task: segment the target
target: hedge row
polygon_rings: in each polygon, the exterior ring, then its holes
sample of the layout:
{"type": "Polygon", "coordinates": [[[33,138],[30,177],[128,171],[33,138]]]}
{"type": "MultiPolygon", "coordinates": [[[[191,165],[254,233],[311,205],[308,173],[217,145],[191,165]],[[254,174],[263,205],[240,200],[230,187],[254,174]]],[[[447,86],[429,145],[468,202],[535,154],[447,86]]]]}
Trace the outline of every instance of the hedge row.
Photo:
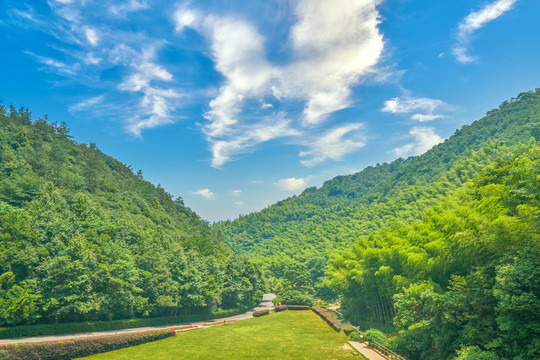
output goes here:
{"type": "Polygon", "coordinates": [[[279,305],[275,307],[275,311],[278,312],[284,311],[287,310],[308,310],[312,309],[308,306],[306,305],[279,305]]]}
{"type": "Polygon", "coordinates": [[[165,329],[167,330],[152,331],[106,336],[89,337],[60,341],[56,341],[0,345],[0,359],[13,360],[68,360],[136,345],[167,338],[176,335],[173,330],[165,329]]]}
{"type": "Polygon", "coordinates": [[[241,308],[202,314],[193,314],[172,316],[151,318],[105,321],[70,323],[28,325],[0,328],[0,339],[4,339],[28,337],[47,335],[55,335],[102,331],[116,330],[132,328],[160,326],[163,325],[172,325],[186,322],[201,321],[232,316],[243,313],[249,309],[246,306],[241,308]]]}
{"type": "Polygon", "coordinates": [[[318,315],[335,330],[335,331],[340,332],[341,328],[341,326],[337,318],[337,315],[333,311],[319,307],[313,307],[313,311],[318,315]]]}
{"type": "Polygon", "coordinates": [[[266,315],[268,315],[270,312],[270,310],[260,310],[258,311],[254,311],[252,315],[255,317],[260,317],[266,315]]]}

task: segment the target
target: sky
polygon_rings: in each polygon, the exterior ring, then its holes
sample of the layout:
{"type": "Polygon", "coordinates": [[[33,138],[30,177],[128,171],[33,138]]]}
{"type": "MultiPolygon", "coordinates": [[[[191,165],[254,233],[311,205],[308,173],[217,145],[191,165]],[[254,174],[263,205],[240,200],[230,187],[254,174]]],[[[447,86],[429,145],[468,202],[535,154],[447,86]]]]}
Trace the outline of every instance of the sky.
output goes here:
{"type": "Polygon", "coordinates": [[[145,179],[184,199],[186,204],[211,223],[259,210],[338,175],[352,174],[368,166],[421,154],[451,136],[457,129],[478,119],[505,100],[540,86],[540,1],[534,0],[334,0],[205,1],[125,0],[0,0],[0,96],[1,104],[28,107],[36,120],[47,114],[50,121],[66,122],[76,142],[95,143],[101,151],[142,172],[145,179]]]}

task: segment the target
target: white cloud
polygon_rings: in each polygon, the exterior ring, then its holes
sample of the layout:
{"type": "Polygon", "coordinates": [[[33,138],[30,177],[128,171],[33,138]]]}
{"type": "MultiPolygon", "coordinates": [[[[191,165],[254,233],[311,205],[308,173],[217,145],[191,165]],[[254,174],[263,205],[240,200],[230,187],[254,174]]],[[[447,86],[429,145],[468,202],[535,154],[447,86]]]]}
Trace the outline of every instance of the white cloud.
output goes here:
{"type": "Polygon", "coordinates": [[[239,196],[242,192],[242,190],[238,190],[239,189],[235,190],[232,190],[231,193],[233,196],[239,196]]]}
{"type": "Polygon", "coordinates": [[[89,65],[97,65],[101,63],[102,59],[96,56],[94,53],[90,52],[89,52],[80,57],[84,64],[89,65]]]}
{"type": "Polygon", "coordinates": [[[177,8],[173,16],[173,19],[176,25],[175,28],[177,32],[182,31],[186,27],[199,27],[202,19],[200,12],[189,8],[189,3],[181,3],[177,8]]]}
{"type": "Polygon", "coordinates": [[[443,108],[447,106],[443,101],[434,99],[424,98],[413,98],[409,97],[404,99],[398,97],[385,101],[384,106],[380,111],[394,113],[392,114],[414,113],[411,117],[412,120],[416,120],[422,122],[430,121],[441,118],[445,118],[445,115],[433,114],[433,112],[440,108],[443,108]]]}
{"type": "MultiPolygon", "coordinates": [[[[246,21],[231,17],[201,16],[200,12],[182,4],[173,17],[178,31],[188,26],[203,34],[210,41],[215,67],[225,78],[217,96],[209,104],[210,110],[204,115],[208,122],[204,129],[213,152],[212,166],[218,167],[231,160],[232,155],[242,153],[266,139],[249,135],[256,131],[267,132],[273,128],[272,124],[262,125],[266,120],[249,114],[243,105],[249,100],[273,96],[276,101],[303,101],[304,107],[301,122],[304,127],[313,128],[319,126],[331,113],[349,106],[353,86],[359,84],[361,80],[376,73],[374,69],[381,57],[384,45],[382,35],[379,30],[379,14],[376,8],[379,0],[347,1],[339,6],[325,0],[298,0],[294,9],[297,21],[291,28],[290,43],[293,56],[288,64],[276,65],[268,62],[265,50],[265,39],[253,25],[246,21]]],[[[274,132],[272,138],[295,135],[294,131],[288,128],[278,133],[274,132]]],[[[260,109],[269,110],[273,105],[265,102],[260,109]]],[[[336,155],[324,158],[340,158],[336,155]]]]}
{"type": "Polygon", "coordinates": [[[300,152],[300,157],[309,157],[309,159],[300,161],[304,165],[310,167],[320,163],[328,159],[337,160],[341,160],[344,156],[365,146],[366,144],[365,136],[357,131],[363,128],[363,124],[359,123],[353,123],[351,124],[346,124],[330,130],[312,142],[308,144],[309,150],[300,152]]]}
{"type": "Polygon", "coordinates": [[[96,46],[98,43],[100,39],[100,37],[95,29],[87,27],[86,27],[84,31],[85,31],[85,34],[88,41],[92,46],[96,46]]]}
{"type": "Polygon", "coordinates": [[[306,186],[306,180],[303,178],[285,178],[287,179],[282,179],[277,182],[276,185],[282,190],[290,191],[297,190],[298,190],[306,186]]]}
{"type": "Polygon", "coordinates": [[[65,76],[74,76],[79,68],[78,64],[69,65],[61,61],[38,55],[27,51],[25,53],[34,57],[38,61],[45,65],[47,70],[53,71],[65,76]]]}
{"type": "Polygon", "coordinates": [[[129,132],[140,138],[142,130],[152,128],[173,122],[169,113],[175,108],[174,101],[183,96],[174,89],[163,89],[153,83],[170,82],[174,79],[172,74],[155,62],[155,56],[156,49],[153,47],[146,49],[139,53],[124,45],[116,49],[117,53],[113,55],[117,61],[121,61],[125,56],[132,57],[132,66],[134,73],[127,77],[118,87],[122,91],[142,93],[142,97],[139,104],[140,113],[131,118],[126,128],[129,132]]]}
{"type": "Polygon", "coordinates": [[[118,5],[114,5],[109,8],[109,11],[114,14],[120,16],[126,16],[128,13],[133,12],[140,10],[149,8],[149,6],[146,1],[130,0],[128,1],[118,5]]]}
{"type": "Polygon", "coordinates": [[[76,104],[69,107],[69,111],[79,111],[84,110],[90,108],[95,105],[102,102],[104,100],[104,96],[103,95],[90,98],[86,100],[84,100],[76,104]]]}
{"type": "Polygon", "coordinates": [[[196,195],[199,195],[209,200],[210,200],[214,199],[215,195],[213,192],[206,188],[204,189],[198,189],[197,191],[193,192],[192,193],[196,195]]]}
{"type": "Polygon", "coordinates": [[[369,74],[380,58],[384,46],[383,37],[379,30],[379,14],[376,8],[379,0],[353,1],[342,2],[339,7],[333,2],[325,0],[299,0],[295,10],[298,21],[292,28],[291,41],[299,59],[284,70],[280,79],[281,86],[277,95],[305,99],[307,103],[304,109],[304,124],[311,125],[320,123],[331,113],[349,106],[351,87],[357,84],[361,77],[369,74]]]}
{"type": "Polygon", "coordinates": [[[235,205],[239,206],[243,206],[244,204],[244,202],[240,201],[236,202],[235,201],[235,205]]]}
{"type": "Polygon", "coordinates": [[[436,145],[442,142],[443,140],[440,136],[436,134],[433,128],[425,127],[414,127],[409,131],[409,136],[416,141],[413,143],[409,143],[403,146],[393,149],[392,151],[396,156],[400,157],[404,157],[422,154],[436,145]]]}
{"type": "Polygon", "coordinates": [[[459,62],[466,63],[474,61],[474,58],[467,54],[467,46],[470,40],[471,35],[477,30],[499,17],[511,9],[518,0],[498,0],[491,3],[487,4],[481,9],[477,11],[473,11],[458,24],[457,42],[452,49],[454,55],[459,62]]]}
{"type": "MultiPolygon", "coordinates": [[[[205,37],[216,69],[224,80],[214,92],[206,113],[203,129],[212,152],[211,166],[219,168],[237,156],[253,150],[261,143],[286,137],[289,143],[306,146],[302,161],[313,164],[328,159],[339,160],[347,153],[364,145],[354,130],[331,134],[322,125],[332,113],[350,105],[353,87],[383,72],[376,69],[384,47],[383,36],[380,31],[377,7],[380,0],[343,0],[342,6],[336,6],[325,0],[296,0],[292,6],[294,19],[289,30],[289,39],[282,44],[283,51],[288,53],[285,62],[273,62],[267,54],[268,42],[255,21],[232,16],[212,15],[208,8],[192,8],[188,0],[171,7],[166,15],[173,20],[177,33],[189,27],[205,37]],[[343,137],[345,148],[339,150],[330,140],[338,135],[343,137]]],[[[191,80],[184,81],[176,67],[163,64],[158,50],[170,45],[168,39],[150,37],[151,31],[132,31],[113,14],[126,18],[132,12],[151,8],[148,0],[110,0],[102,15],[98,10],[104,5],[88,0],[48,0],[51,14],[42,30],[59,40],[55,48],[64,54],[56,59],[34,56],[50,70],[94,88],[104,88],[104,78],[108,89],[106,100],[122,99],[123,103],[115,103],[116,114],[122,114],[126,130],[139,138],[144,130],[174,122],[178,110],[189,95],[180,88],[191,80]]],[[[82,102],[69,107],[72,112],[92,105],[82,102]]],[[[29,20],[37,18],[26,16],[29,20]]]]}
{"type": "Polygon", "coordinates": [[[279,137],[292,136],[296,136],[300,134],[297,130],[290,128],[290,121],[284,118],[282,113],[276,116],[263,119],[260,123],[254,124],[239,125],[233,129],[230,129],[230,136],[222,139],[218,138],[209,137],[211,148],[213,155],[211,166],[217,168],[228,162],[233,155],[244,153],[256,145],[279,137]]]}

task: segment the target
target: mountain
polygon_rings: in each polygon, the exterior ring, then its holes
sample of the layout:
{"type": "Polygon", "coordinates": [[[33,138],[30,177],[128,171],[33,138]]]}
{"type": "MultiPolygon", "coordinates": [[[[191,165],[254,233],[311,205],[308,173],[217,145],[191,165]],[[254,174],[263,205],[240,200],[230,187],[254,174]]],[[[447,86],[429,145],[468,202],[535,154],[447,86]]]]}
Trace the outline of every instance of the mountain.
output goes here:
{"type": "Polygon", "coordinates": [[[421,219],[426,209],[437,203],[438,198],[450,195],[497,158],[511,156],[513,149],[517,149],[520,143],[528,143],[531,137],[540,137],[540,89],[520,94],[515,98],[504,102],[497,109],[491,110],[481,119],[456,131],[451,137],[422,155],[368,167],[355,174],[336,177],[326,182],[319,188],[308,188],[301,195],[288,198],[259,212],[243,216],[233,221],[223,221],[213,225],[224,234],[225,240],[235,252],[253,257],[277,273],[281,271],[283,263],[295,260],[303,261],[318,256],[328,257],[350,247],[357,240],[397,221],[408,224],[421,219]]]}
{"type": "Polygon", "coordinates": [[[465,126],[446,141],[420,156],[367,168],[358,173],[329,180],[319,189],[309,188],[299,196],[287,199],[260,212],[216,225],[236,251],[255,257],[279,277],[276,287],[278,293],[311,275],[317,296],[337,295],[341,303],[341,312],[346,319],[364,331],[368,340],[376,340],[410,360],[467,360],[532,359],[540,356],[540,202],[540,88],[505,102],[469,126],[465,126]],[[377,328],[393,332],[388,339],[377,328]],[[290,269],[298,269],[292,278],[290,269]]]}
{"type": "Polygon", "coordinates": [[[173,199],[167,191],[144,180],[141,172],[134,173],[131,168],[104,154],[93,144],[79,144],[71,139],[65,124],[50,123],[46,118],[32,121],[29,110],[0,107],[0,326],[7,325],[139,317],[210,311],[214,307],[232,308],[252,301],[262,292],[262,278],[260,270],[243,257],[235,256],[215,231],[195,213],[185,206],[181,198],[173,199]]]}

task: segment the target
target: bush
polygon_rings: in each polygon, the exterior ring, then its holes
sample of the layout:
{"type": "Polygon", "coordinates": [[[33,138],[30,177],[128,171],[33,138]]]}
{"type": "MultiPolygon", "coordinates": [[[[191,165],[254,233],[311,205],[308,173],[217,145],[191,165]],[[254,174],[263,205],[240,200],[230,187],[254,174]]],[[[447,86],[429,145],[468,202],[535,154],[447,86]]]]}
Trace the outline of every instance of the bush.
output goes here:
{"type": "Polygon", "coordinates": [[[307,295],[303,294],[299,291],[295,290],[288,290],[279,295],[274,299],[274,303],[279,303],[291,305],[303,305],[311,307],[314,303],[313,299],[307,295]]]}
{"type": "Polygon", "coordinates": [[[384,346],[388,346],[388,341],[385,335],[380,330],[374,329],[370,329],[365,332],[365,334],[366,340],[370,342],[373,341],[378,343],[384,346]]]}
{"type": "Polygon", "coordinates": [[[185,322],[201,321],[226,317],[240,314],[248,310],[246,306],[238,309],[222,310],[210,313],[181,315],[162,317],[139,319],[88,322],[28,325],[0,328],[0,339],[40,336],[43,335],[55,335],[102,331],[126,329],[131,328],[146,327],[177,324],[185,322]]]}
{"type": "Polygon", "coordinates": [[[341,328],[340,324],[338,320],[337,315],[336,313],[330,310],[321,308],[319,307],[313,307],[313,311],[318,315],[328,324],[332,327],[335,331],[340,332],[341,328]]]}
{"type": "Polygon", "coordinates": [[[68,360],[127,347],[167,338],[175,335],[175,331],[166,329],[168,330],[151,331],[108,336],[88,337],[63,341],[56,341],[0,345],[0,350],[5,352],[10,360],[68,360]]]}
{"type": "Polygon", "coordinates": [[[346,335],[350,335],[354,330],[353,326],[349,323],[347,322],[342,324],[341,329],[346,335]]]}
{"type": "Polygon", "coordinates": [[[310,310],[311,308],[310,306],[304,305],[282,305],[286,307],[286,310],[310,310]]]}
{"type": "Polygon", "coordinates": [[[270,312],[270,310],[258,310],[260,311],[256,311],[251,314],[255,317],[260,317],[266,315],[268,315],[270,312]]]}
{"type": "Polygon", "coordinates": [[[483,351],[477,346],[471,346],[467,347],[463,347],[457,351],[458,356],[452,360],[499,360],[500,358],[492,352],[488,351],[483,351]]]}

